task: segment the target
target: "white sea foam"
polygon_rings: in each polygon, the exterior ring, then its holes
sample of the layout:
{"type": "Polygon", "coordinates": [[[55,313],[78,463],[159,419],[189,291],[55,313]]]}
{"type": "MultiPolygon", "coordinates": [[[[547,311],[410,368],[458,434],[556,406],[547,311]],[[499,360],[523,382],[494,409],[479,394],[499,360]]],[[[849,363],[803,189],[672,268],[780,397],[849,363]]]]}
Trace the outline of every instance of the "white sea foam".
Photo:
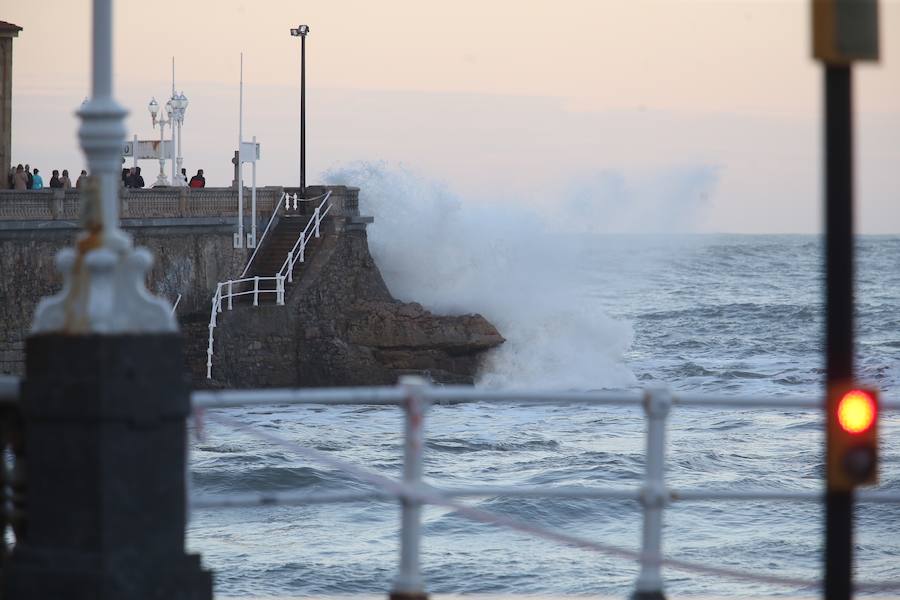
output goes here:
{"type": "Polygon", "coordinates": [[[581,249],[574,238],[555,235],[541,214],[520,205],[513,206],[461,199],[445,186],[402,168],[375,163],[355,163],[330,170],[327,181],[361,186],[360,211],[375,216],[375,224],[369,228],[370,249],[392,293],[401,300],[421,302],[427,309],[446,314],[480,313],[496,325],[508,342],[488,354],[477,382],[492,387],[546,387],[580,389],[624,387],[633,384],[636,378],[623,362],[623,355],[632,341],[631,326],[608,317],[587,294],[579,266],[581,249]]]}

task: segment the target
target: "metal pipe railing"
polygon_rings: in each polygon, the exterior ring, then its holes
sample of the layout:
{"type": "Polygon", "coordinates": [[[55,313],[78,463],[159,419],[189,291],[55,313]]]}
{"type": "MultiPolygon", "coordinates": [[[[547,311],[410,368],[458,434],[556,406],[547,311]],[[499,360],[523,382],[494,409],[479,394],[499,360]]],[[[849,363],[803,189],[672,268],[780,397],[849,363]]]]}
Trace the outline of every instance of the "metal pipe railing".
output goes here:
{"type": "MultiPolygon", "coordinates": [[[[662,389],[648,390],[642,397],[648,424],[644,484],[639,488],[627,489],[562,486],[475,486],[451,488],[434,487],[422,482],[425,444],[425,414],[435,398],[444,398],[454,402],[486,400],[520,402],[523,395],[532,401],[583,402],[594,404],[635,404],[634,392],[571,393],[535,392],[525,394],[464,388],[435,388],[416,377],[406,378],[396,387],[334,388],[309,389],[197,391],[192,394],[192,402],[199,415],[203,409],[281,404],[355,405],[400,405],[405,411],[404,475],[399,482],[365,469],[321,451],[307,448],[217,414],[210,418],[334,467],[375,488],[370,490],[323,492],[271,492],[192,496],[189,500],[192,509],[399,500],[401,504],[401,544],[398,571],[392,598],[425,598],[426,594],[420,568],[421,512],[424,503],[455,509],[460,516],[513,529],[579,547],[639,561],[640,568],[634,598],[663,598],[662,566],[701,573],[783,585],[810,587],[819,583],[780,576],[747,572],[677,559],[664,558],[661,551],[663,510],[671,502],[718,500],[823,501],[823,491],[785,490],[668,489],[664,480],[666,420],[673,405],[722,406],[714,396],[679,396],[662,389]],[[461,504],[452,498],[495,496],[637,500],[643,509],[642,549],[640,553],[555,531],[461,504]]],[[[856,493],[856,501],[872,503],[900,503],[900,490],[864,490],[856,493]]],[[[0,376],[0,404],[16,404],[19,392],[19,378],[0,376]]],[[[857,583],[857,591],[899,591],[900,581],[857,583]]],[[[738,403],[723,402],[725,406],[772,406],[771,400],[744,398],[738,403]]],[[[820,403],[810,403],[808,399],[784,399],[775,405],[821,408],[820,403]]],[[[900,410],[897,400],[882,401],[882,410],[900,410]]]]}
{"type": "Polygon", "coordinates": [[[292,273],[296,262],[305,262],[305,248],[310,238],[310,232],[316,238],[320,238],[320,225],[322,221],[331,209],[331,204],[326,205],[331,195],[331,191],[328,191],[324,196],[323,200],[316,208],[312,217],[300,234],[296,242],[289,252],[278,273],[282,276],[287,276],[292,283],[292,273]]]}
{"type": "Polygon", "coordinates": [[[216,290],[211,301],[211,313],[208,327],[209,331],[207,353],[207,379],[211,378],[212,357],[214,352],[214,330],[217,326],[217,314],[222,312],[222,301],[227,299],[227,310],[233,310],[233,299],[240,296],[253,295],[253,306],[259,306],[259,295],[264,294],[275,294],[276,305],[284,305],[284,278],[277,274],[272,277],[261,277],[257,276],[218,283],[216,290]],[[234,292],[235,284],[243,284],[253,282],[253,289],[234,292]],[[275,289],[260,289],[258,284],[262,281],[275,281],[275,289]],[[223,292],[223,288],[227,288],[227,292],[223,292]]]}
{"type": "MultiPolygon", "coordinates": [[[[270,433],[258,432],[233,420],[217,416],[216,420],[292,449],[313,460],[319,460],[375,487],[370,491],[319,493],[288,492],[198,497],[192,504],[197,508],[283,504],[293,505],[374,500],[399,500],[401,505],[401,534],[398,573],[391,596],[395,598],[426,598],[420,567],[421,515],[423,503],[455,508],[460,515],[479,521],[509,527],[550,539],[639,561],[640,570],[633,597],[643,599],[664,599],[662,572],[663,565],[696,572],[787,585],[813,586],[817,583],[764,574],[753,574],[676,559],[665,559],[662,552],[663,519],[665,507],[672,502],[716,500],[823,501],[823,491],[783,490],[671,489],[664,484],[666,423],[672,406],[737,408],[764,407],[772,408],[823,409],[823,401],[812,398],[737,398],[672,393],[662,388],[644,392],[574,392],[485,390],[462,386],[432,387],[419,378],[404,378],[398,387],[201,391],[193,392],[192,401],[196,409],[282,404],[355,405],[399,405],[405,410],[403,478],[398,482],[318,451],[287,442],[270,433]],[[648,420],[644,485],[633,489],[532,486],[477,486],[450,488],[433,487],[422,482],[425,413],[435,403],[457,404],[471,402],[512,403],[570,403],[635,406],[642,405],[648,420]],[[457,503],[453,498],[493,496],[636,500],[643,510],[642,545],[640,553],[545,529],[457,503]]],[[[900,490],[870,491],[857,492],[859,502],[900,503],[900,490]]],[[[898,590],[900,584],[889,582],[859,584],[859,590],[898,590]]],[[[884,399],[881,410],[900,410],[900,402],[884,399]]]]}
{"type": "Polygon", "coordinates": [[[644,404],[647,426],[645,465],[645,480],[640,499],[643,509],[642,548],[640,558],[640,572],[635,585],[634,600],[663,600],[663,582],[661,573],[662,561],[662,542],[663,512],[666,502],[666,489],[664,479],[665,455],[665,437],[666,421],[673,401],[667,389],[652,389],[647,391],[644,404]]]}
{"type": "MultiPolygon", "coordinates": [[[[298,202],[298,193],[290,194],[283,192],[276,203],[272,214],[264,230],[262,235],[256,243],[256,246],[240,276],[242,278],[247,274],[273,223],[278,213],[282,206],[283,201],[284,210],[297,210],[298,202]],[[293,205],[291,208],[291,200],[293,200],[293,205]]],[[[331,191],[311,199],[299,199],[300,201],[309,202],[317,201],[329,195],[331,191]]]]}
{"type": "MultiPolygon", "coordinates": [[[[411,497],[404,497],[400,499],[401,507],[400,556],[398,575],[395,581],[392,597],[419,597],[424,595],[424,586],[420,568],[421,523],[422,501],[411,497]]],[[[400,380],[406,394],[405,405],[403,482],[408,486],[419,487],[422,480],[424,456],[424,413],[427,409],[427,403],[422,392],[425,386],[423,379],[416,377],[405,377],[400,380]]]]}
{"type": "Polygon", "coordinates": [[[282,200],[284,200],[287,207],[287,193],[282,191],[282,195],[276,203],[273,211],[261,237],[256,242],[254,250],[240,276],[242,278],[244,277],[250,268],[272,224],[282,205],[282,200]]]}

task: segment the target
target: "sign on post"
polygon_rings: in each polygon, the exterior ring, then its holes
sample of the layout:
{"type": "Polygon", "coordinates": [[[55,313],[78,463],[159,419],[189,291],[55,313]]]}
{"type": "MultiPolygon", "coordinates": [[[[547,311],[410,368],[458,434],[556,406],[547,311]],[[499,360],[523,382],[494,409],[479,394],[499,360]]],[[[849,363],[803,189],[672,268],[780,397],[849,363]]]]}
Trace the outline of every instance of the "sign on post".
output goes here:
{"type": "Polygon", "coordinates": [[[123,152],[123,157],[132,157],[136,159],[170,159],[174,156],[173,149],[173,145],[171,140],[160,141],[158,140],[139,140],[136,142],[131,140],[124,143],[123,152]]]}
{"type": "Polygon", "coordinates": [[[241,142],[240,154],[242,162],[255,162],[256,160],[260,160],[260,143],[250,142],[241,142]]]}

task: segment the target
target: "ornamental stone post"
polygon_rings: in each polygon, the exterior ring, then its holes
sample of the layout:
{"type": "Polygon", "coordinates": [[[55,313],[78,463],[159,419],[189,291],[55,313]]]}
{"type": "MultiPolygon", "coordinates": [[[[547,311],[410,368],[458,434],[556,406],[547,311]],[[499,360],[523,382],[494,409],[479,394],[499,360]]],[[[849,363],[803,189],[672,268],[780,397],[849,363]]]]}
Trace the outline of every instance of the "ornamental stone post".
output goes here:
{"type": "Polygon", "coordinates": [[[186,496],[185,476],[189,393],[183,374],[181,340],[170,306],[144,289],[144,278],[153,261],[148,251],[133,248],[131,240],[119,227],[120,152],[125,139],[124,110],[112,97],[112,27],[111,0],[93,0],[93,68],[92,97],[79,111],[82,122],[78,135],[92,174],[82,193],[82,230],[73,247],[60,251],[56,260],[64,280],[62,292],[39,302],[26,346],[26,373],[22,388],[23,437],[28,456],[25,507],[28,526],[5,568],[2,595],[8,599],[211,600],[212,575],[201,567],[199,557],[185,554],[186,496]]]}

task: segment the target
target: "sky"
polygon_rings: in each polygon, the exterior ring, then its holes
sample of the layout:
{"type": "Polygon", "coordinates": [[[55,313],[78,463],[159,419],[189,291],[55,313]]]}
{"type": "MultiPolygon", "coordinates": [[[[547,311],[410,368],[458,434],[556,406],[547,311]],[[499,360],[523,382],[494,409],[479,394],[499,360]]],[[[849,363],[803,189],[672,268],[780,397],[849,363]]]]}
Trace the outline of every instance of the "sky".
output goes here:
{"type": "MultiPolygon", "coordinates": [[[[450,3],[407,1],[190,0],[147,3],[115,1],[115,95],[130,112],[127,130],[143,139],[157,139],[146,106],[152,96],[165,100],[171,92],[171,59],[176,58],[176,87],[190,98],[183,131],[185,166],[190,174],[203,167],[210,186],[231,184],[231,156],[238,139],[238,91],[240,52],[244,54],[244,136],[260,141],[259,185],[296,185],[299,179],[299,42],[288,29],[307,22],[307,179],[311,184],[358,161],[411,170],[423,178],[439,182],[466,201],[517,204],[542,210],[567,211],[588,230],[654,231],[674,227],[683,232],[810,233],[821,231],[821,67],[811,59],[807,0],[684,1],[678,0],[458,1],[450,3]],[[606,212],[613,203],[621,210],[613,225],[606,212]]],[[[13,160],[49,169],[83,169],[74,112],[90,88],[90,2],[86,0],[3,0],[0,18],[24,27],[14,45],[13,160]]],[[[855,67],[858,232],[900,234],[900,0],[881,0],[881,62],[855,67]]],[[[142,162],[145,179],[152,182],[159,163],[142,162]]]]}

